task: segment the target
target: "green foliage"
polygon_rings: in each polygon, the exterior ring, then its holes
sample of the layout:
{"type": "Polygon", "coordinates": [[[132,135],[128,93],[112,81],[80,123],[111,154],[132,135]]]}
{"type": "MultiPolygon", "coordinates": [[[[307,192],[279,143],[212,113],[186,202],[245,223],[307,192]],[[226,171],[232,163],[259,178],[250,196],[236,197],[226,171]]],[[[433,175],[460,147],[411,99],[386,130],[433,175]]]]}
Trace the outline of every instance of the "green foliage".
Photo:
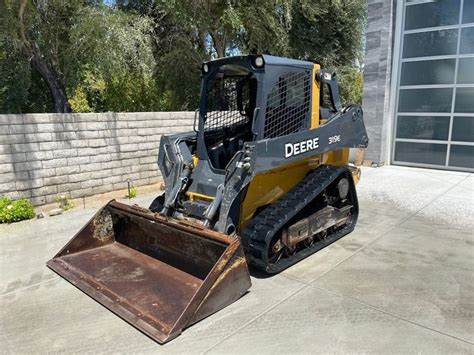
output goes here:
{"type": "MultiPolygon", "coordinates": [[[[323,1],[301,0],[234,1],[214,0],[147,0],[141,1],[117,0],[113,3],[93,0],[36,0],[29,1],[24,22],[30,41],[41,51],[41,57],[65,91],[72,110],[76,112],[185,110],[194,110],[198,104],[199,94],[200,68],[202,61],[225,56],[252,53],[266,53],[315,61],[325,67],[331,66],[338,68],[343,101],[361,102],[361,72],[357,69],[362,57],[362,41],[366,12],[366,0],[331,0],[323,1]]],[[[34,70],[22,52],[18,0],[0,0],[3,26],[0,36],[0,112],[12,113],[31,112],[50,112],[54,108],[49,87],[43,77],[34,70]]]]}
{"type": "Polygon", "coordinates": [[[53,109],[52,101],[47,86],[41,78],[35,71],[31,71],[28,63],[21,59],[19,51],[14,43],[3,36],[0,37],[0,113],[33,112],[51,112],[53,109]]]}
{"type": "Polygon", "coordinates": [[[33,218],[35,217],[34,209],[30,202],[25,198],[21,198],[17,200],[13,200],[7,197],[0,197],[0,223],[10,223],[33,218]]]}
{"type": "Polygon", "coordinates": [[[310,0],[294,0],[293,5],[293,17],[292,26],[290,30],[291,56],[313,60],[323,66],[341,66],[353,65],[356,60],[361,60],[362,55],[362,40],[366,19],[366,0],[330,0],[317,2],[310,0]]]}
{"type": "Polygon", "coordinates": [[[150,33],[152,29],[152,24],[150,18],[122,12],[105,7],[88,8],[84,13],[82,18],[71,31],[71,39],[80,49],[71,54],[82,66],[76,69],[76,74],[72,83],[70,103],[74,111],[78,112],[123,111],[137,111],[160,110],[160,96],[155,78],[153,76],[156,64],[152,49],[150,33]],[[92,29],[96,40],[91,43],[89,38],[92,29]]]}
{"type": "Polygon", "coordinates": [[[65,195],[60,195],[55,198],[55,200],[58,204],[59,202],[59,208],[64,209],[62,210],[67,211],[73,208],[74,208],[74,204],[70,197],[65,195]]]}
{"type": "Polygon", "coordinates": [[[239,2],[240,6],[235,10],[241,20],[234,29],[239,33],[237,45],[243,53],[264,53],[283,56],[289,56],[291,47],[290,40],[290,33],[293,23],[292,3],[297,0],[288,0],[266,1],[260,2],[256,7],[255,1],[248,1],[239,2]]]}
{"type": "MultiPolygon", "coordinates": [[[[28,4],[24,21],[30,41],[41,53],[42,60],[52,71],[56,80],[64,87],[73,110],[77,112],[108,111],[134,111],[159,110],[161,99],[155,77],[157,66],[153,49],[153,39],[151,35],[154,25],[150,17],[120,10],[92,1],[37,0],[28,4]]],[[[0,86],[0,111],[9,113],[52,111],[51,93],[43,80],[29,63],[22,53],[22,39],[20,35],[18,16],[19,8],[17,0],[1,0],[7,5],[3,15],[8,23],[8,31],[2,31],[0,38],[0,74],[3,80],[0,86]]]]}
{"type": "Polygon", "coordinates": [[[344,67],[337,67],[336,70],[338,80],[340,88],[340,97],[342,105],[345,106],[351,104],[355,104],[362,105],[363,83],[363,73],[359,69],[349,66],[344,67]]]}
{"type": "Polygon", "coordinates": [[[93,112],[93,110],[89,104],[88,99],[87,93],[85,91],[82,87],[76,87],[69,99],[69,102],[74,113],[75,112],[93,112]]]}
{"type": "Polygon", "coordinates": [[[126,198],[134,198],[136,197],[138,192],[136,187],[132,186],[128,192],[127,193],[126,198]]]}

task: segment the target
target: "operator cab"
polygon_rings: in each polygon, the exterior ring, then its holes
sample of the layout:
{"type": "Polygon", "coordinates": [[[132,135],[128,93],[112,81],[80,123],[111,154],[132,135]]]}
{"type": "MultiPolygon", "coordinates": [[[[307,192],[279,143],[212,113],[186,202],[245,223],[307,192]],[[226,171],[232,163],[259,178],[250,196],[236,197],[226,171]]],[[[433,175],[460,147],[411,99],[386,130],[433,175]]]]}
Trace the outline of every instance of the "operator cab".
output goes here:
{"type": "MultiPolygon", "coordinates": [[[[230,61],[225,58],[223,64],[210,67],[208,63],[203,65],[204,77],[201,97],[199,131],[205,147],[205,152],[213,168],[217,170],[224,170],[231,159],[243,146],[244,142],[253,140],[252,125],[257,100],[258,80],[251,63],[238,57],[239,59],[234,58],[230,61]]],[[[198,156],[202,157],[203,152],[198,156]]]]}
{"type": "Polygon", "coordinates": [[[310,129],[311,125],[311,89],[314,78],[313,76],[315,65],[310,62],[264,55],[250,55],[224,58],[204,63],[202,67],[202,78],[197,147],[197,155],[200,161],[206,160],[215,174],[222,174],[228,164],[237,152],[241,151],[245,142],[277,138],[310,129]]]}

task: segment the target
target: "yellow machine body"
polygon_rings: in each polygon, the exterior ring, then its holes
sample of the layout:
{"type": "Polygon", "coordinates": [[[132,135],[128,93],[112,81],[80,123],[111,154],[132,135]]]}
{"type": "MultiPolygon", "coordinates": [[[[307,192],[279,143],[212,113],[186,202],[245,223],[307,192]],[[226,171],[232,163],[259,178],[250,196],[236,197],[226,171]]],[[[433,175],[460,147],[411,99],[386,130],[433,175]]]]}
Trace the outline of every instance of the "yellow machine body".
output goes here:
{"type": "MultiPolygon", "coordinates": [[[[319,165],[324,164],[339,166],[347,165],[349,161],[349,149],[345,148],[322,154],[318,154],[307,159],[272,170],[256,176],[250,184],[241,207],[240,219],[241,223],[239,227],[241,231],[248,223],[259,208],[272,204],[297,184],[311,171],[317,168],[319,165]]],[[[317,129],[322,123],[320,117],[320,84],[315,80],[312,81],[311,114],[311,129],[317,129]]],[[[315,64],[313,70],[313,78],[320,67],[320,65],[315,64]]]]}

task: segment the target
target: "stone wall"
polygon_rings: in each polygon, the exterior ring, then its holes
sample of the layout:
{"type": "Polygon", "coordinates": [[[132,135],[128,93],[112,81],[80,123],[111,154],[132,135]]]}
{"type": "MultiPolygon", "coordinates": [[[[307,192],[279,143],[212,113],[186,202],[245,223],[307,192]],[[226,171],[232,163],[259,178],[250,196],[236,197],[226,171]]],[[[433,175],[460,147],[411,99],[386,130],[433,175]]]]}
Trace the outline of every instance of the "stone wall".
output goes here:
{"type": "Polygon", "coordinates": [[[158,182],[160,177],[156,161],[161,135],[171,133],[192,130],[194,112],[157,112],[155,113],[104,113],[0,115],[0,196],[7,195],[14,198],[27,197],[35,205],[52,203],[59,194],[67,194],[73,199],[126,188],[128,178],[135,186],[148,185],[158,182]]]}
{"type": "Polygon", "coordinates": [[[390,109],[390,91],[392,68],[393,40],[393,27],[395,23],[396,4],[396,0],[368,0],[368,13],[366,33],[366,47],[364,73],[364,84],[363,103],[364,119],[369,137],[369,145],[365,153],[365,159],[370,160],[378,164],[386,163],[389,136],[391,130],[390,109]]]}

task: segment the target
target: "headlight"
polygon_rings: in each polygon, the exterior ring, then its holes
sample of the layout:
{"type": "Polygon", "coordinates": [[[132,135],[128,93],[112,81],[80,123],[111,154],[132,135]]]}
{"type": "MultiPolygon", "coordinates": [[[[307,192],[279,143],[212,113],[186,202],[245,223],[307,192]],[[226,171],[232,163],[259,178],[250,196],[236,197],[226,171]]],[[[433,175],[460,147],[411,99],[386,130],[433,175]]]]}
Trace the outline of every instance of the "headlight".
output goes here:
{"type": "Polygon", "coordinates": [[[209,69],[208,64],[203,64],[203,69],[204,73],[208,73],[209,69]]]}
{"type": "Polygon", "coordinates": [[[263,58],[259,56],[260,57],[256,57],[255,60],[255,66],[258,67],[263,67],[264,63],[264,62],[263,58]]]}

